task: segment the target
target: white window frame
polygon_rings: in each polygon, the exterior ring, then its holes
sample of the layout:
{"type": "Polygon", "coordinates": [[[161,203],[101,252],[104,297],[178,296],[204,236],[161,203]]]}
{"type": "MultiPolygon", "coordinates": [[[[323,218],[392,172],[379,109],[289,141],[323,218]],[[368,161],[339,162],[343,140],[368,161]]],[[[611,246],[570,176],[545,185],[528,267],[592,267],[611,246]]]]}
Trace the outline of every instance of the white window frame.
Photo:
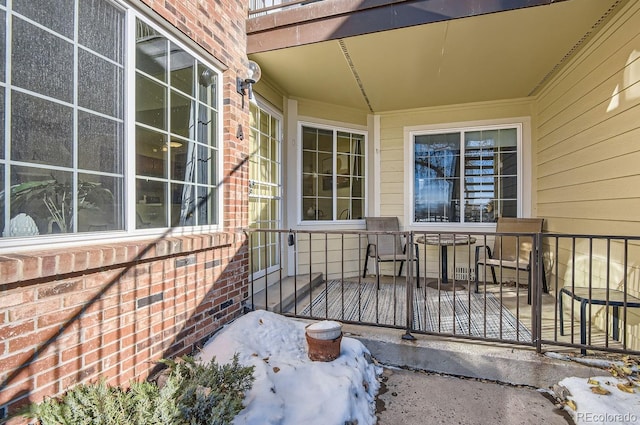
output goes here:
{"type": "MultiPolygon", "coordinates": [[[[284,211],[286,208],[284,196],[284,160],[283,162],[284,154],[284,118],[282,113],[273,107],[258,94],[254,92],[254,95],[250,102],[278,119],[279,125],[278,133],[279,143],[278,161],[280,165],[279,172],[279,178],[280,184],[278,198],[280,205],[279,212],[277,220],[281,227],[284,219],[284,211]]],[[[275,272],[283,267],[284,257],[287,255],[281,255],[281,250],[278,248],[277,253],[280,257],[277,264],[269,267],[253,274],[253,279],[258,279],[275,272]]]]}
{"type": "MultiPolygon", "coordinates": [[[[520,117],[503,119],[463,122],[405,127],[404,132],[405,169],[404,180],[406,189],[405,194],[405,219],[412,230],[460,231],[458,230],[481,231],[489,229],[495,229],[496,223],[458,222],[415,222],[414,193],[414,180],[415,176],[414,161],[414,136],[455,132],[465,132],[515,128],[517,132],[517,194],[518,198],[517,217],[529,217],[531,212],[531,167],[525,167],[525,158],[531,158],[530,141],[531,126],[529,117],[520,117]]],[[[460,176],[464,179],[463,161],[460,161],[460,176]]],[[[461,142],[461,155],[464,155],[464,144],[461,142]]],[[[464,198],[460,197],[461,206],[464,206],[464,198]]],[[[465,186],[461,184],[461,191],[465,186]]]]}
{"type": "MultiPolygon", "coordinates": [[[[223,100],[224,83],[221,66],[215,59],[208,59],[184,42],[185,37],[162,21],[161,17],[152,13],[145,13],[132,5],[119,0],[105,0],[125,12],[124,44],[124,112],[124,216],[125,224],[123,230],[42,235],[31,237],[0,237],[0,253],[26,251],[36,246],[40,248],[69,247],[99,243],[108,243],[139,239],[148,236],[177,236],[197,234],[222,230],[225,221],[224,210],[224,193],[225,189],[223,167],[224,161],[223,100]],[[136,18],[151,26],[158,32],[212,70],[217,75],[216,106],[218,117],[216,136],[219,143],[216,168],[217,172],[217,223],[209,225],[142,229],[136,229],[136,204],[135,200],[136,186],[135,115],[135,64],[136,48],[135,44],[136,18]]],[[[9,134],[7,129],[10,125],[10,107],[5,104],[5,143],[10,144],[9,134]]],[[[7,47],[5,55],[10,56],[11,37],[7,36],[5,42],[7,47]]],[[[9,22],[10,14],[7,6],[0,6],[6,14],[5,19],[9,22]]],[[[2,82],[1,86],[8,92],[10,85],[2,82]]],[[[11,184],[6,182],[4,190],[11,184]]],[[[6,69],[10,72],[11,62],[6,69]]],[[[5,181],[8,175],[6,170],[5,181]]]]}
{"type": "MultiPolygon", "coordinates": [[[[360,219],[338,220],[337,217],[331,220],[303,220],[302,203],[298,201],[303,198],[302,191],[303,184],[302,159],[303,148],[302,143],[302,129],[304,126],[327,130],[334,132],[333,149],[333,168],[335,171],[336,151],[336,134],[341,131],[344,132],[362,134],[364,139],[364,144],[363,148],[364,156],[364,176],[365,180],[363,202],[363,217],[366,217],[368,213],[368,185],[369,179],[368,160],[369,156],[368,141],[368,130],[366,127],[341,123],[335,123],[312,121],[298,121],[297,130],[297,150],[296,154],[297,162],[296,173],[297,189],[296,214],[297,226],[304,228],[309,228],[326,229],[326,225],[329,224],[334,228],[352,228],[355,226],[363,226],[365,222],[364,218],[360,219]]],[[[335,209],[337,197],[337,193],[335,189],[335,180],[334,178],[333,203],[335,209]]]]}

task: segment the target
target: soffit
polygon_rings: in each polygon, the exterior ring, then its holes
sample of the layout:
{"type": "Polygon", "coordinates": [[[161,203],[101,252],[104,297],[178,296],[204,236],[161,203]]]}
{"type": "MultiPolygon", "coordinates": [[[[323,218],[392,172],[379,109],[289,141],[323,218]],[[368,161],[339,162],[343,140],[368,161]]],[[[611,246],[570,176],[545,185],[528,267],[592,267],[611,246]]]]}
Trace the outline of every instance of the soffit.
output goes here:
{"type": "Polygon", "coordinates": [[[612,6],[619,2],[615,0],[569,0],[553,4],[427,24],[254,54],[250,57],[261,65],[265,79],[281,89],[289,96],[377,112],[462,103],[526,97],[532,94],[543,80],[568,56],[580,41],[586,39],[612,6]]]}

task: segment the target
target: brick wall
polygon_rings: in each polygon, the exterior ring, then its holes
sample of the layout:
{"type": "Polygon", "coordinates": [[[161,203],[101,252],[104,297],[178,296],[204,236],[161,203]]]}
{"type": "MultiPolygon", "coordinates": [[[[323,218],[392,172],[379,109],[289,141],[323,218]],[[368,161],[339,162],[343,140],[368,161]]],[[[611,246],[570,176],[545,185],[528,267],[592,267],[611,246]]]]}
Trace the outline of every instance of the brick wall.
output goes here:
{"type": "MultiPolygon", "coordinates": [[[[222,185],[224,208],[224,232],[213,234],[61,249],[0,256],[0,419],[21,405],[60,393],[73,384],[91,381],[102,375],[112,384],[125,385],[132,379],[146,379],[158,359],[190,353],[225,323],[241,314],[241,301],[248,296],[248,257],[244,235],[238,230],[246,227],[248,214],[247,187],[248,176],[247,165],[248,145],[235,137],[238,125],[248,130],[248,105],[235,90],[235,78],[246,74],[246,44],[245,23],[248,1],[176,0],[142,0],[146,5],[209,52],[229,68],[223,74],[223,130],[224,180],[222,185]]],[[[25,422],[17,418],[8,423],[15,424],[25,422]]]]}

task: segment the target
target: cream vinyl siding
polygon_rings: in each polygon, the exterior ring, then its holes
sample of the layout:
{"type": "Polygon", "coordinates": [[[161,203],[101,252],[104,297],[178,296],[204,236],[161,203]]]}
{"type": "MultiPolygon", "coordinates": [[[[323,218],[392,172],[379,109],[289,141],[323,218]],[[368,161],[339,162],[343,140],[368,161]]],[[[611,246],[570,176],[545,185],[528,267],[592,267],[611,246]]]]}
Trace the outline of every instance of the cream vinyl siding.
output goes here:
{"type": "Polygon", "coordinates": [[[541,92],[536,103],[538,190],[538,215],[547,219],[547,230],[577,233],[623,234],[640,235],[640,221],[637,214],[640,209],[640,89],[640,3],[632,2],[617,14],[541,92]]]}
{"type": "MultiPolygon", "coordinates": [[[[514,117],[529,117],[532,112],[532,101],[528,99],[516,99],[508,101],[486,102],[473,104],[457,105],[385,113],[380,115],[380,152],[378,156],[380,177],[379,194],[376,198],[380,200],[380,216],[396,216],[400,218],[402,230],[411,230],[408,226],[408,218],[411,206],[407,194],[407,189],[412,182],[405,182],[405,169],[413,164],[407,164],[407,154],[405,150],[405,128],[409,127],[455,123],[465,123],[508,119],[514,117]]],[[[530,127],[524,126],[522,146],[523,169],[522,176],[525,180],[523,194],[524,211],[532,211],[530,182],[532,170],[530,127]]],[[[439,247],[419,245],[421,276],[436,278],[439,274],[439,247]]],[[[454,248],[448,250],[449,266],[448,275],[454,277],[454,268],[468,272],[473,270],[474,249],[472,248],[470,257],[466,246],[457,246],[455,250],[455,267],[453,262],[454,248]]],[[[461,230],[454,223],[447,230],[461,230]]],[[[526,274],[520,273],[520,280],[526,282],[526,274]]],[[[511,276],[511,271],[504,270],[504,277],[511,276]]]]}
{"type": "MultiPolygon", "coordinates": [[[[487,121],[529,116],[532,112],[532,102],[527,99],[518,99],[510,101],[488,102],[473,104],[455,105],[381,114],[380,145],[380,216],[400,216],[401,223],[405,226],[407,212],[411,205],[406,205],[406,189],[409,182],[405,182],[405,168],[412,165],[406,163],[405,140],[405,128],[414,126],[469,122],[487,121]]],[[[526,153],[531,152],[530,143],[529,129],[523,129],[523,177],[531,172],[531,156],[526,153]]],[[[523,210],[530,211],[531,203],[528,193],[524,193],[523,202],[527,204],[523,210]]]]}
{"type": "Polygon", "coordinates": [[[302,99],[298,99],[298,115],[301,116],[312,117],[317,120],[317,119],[348,124],[354,124],[358,126],[367,126],[368,112],[360,110],[318,102],[302,99]]]}
{"type": "MultiPolygon", "coordinates": [[[[538,140],[536,147],[538,216],[546,218],[546,231],[566,233],[640,235],[640,2],[630,2],[603,27],[537,95],[534,125],[538,140]]],[[[592,250],[593,262],[588,264],[589,241],[579,240],[576,245],[576,256],[571,255],[569,241],[561,241],[557,258],[547,258],[553,283],[556,265],[559,285],[587,286],[591,280],[593,286],[622,289],[625,277],[631,295],[640,296],[640,247],[636,244],[628,244],[629,265],[625,270],[623,243],[613,241],[608,248],[605,243],[594,242],[592,250]],[[612,263],[607,266],[607,250],[612,263]]],[[[629,316],[624,328],[631,348],[640,349],[640,315],[637,309],[629,309],[629,316]]],[[[606,311],[604,307],[592,306],[592,320],[602,328],[606,311]]]]}
{"type": "MultiPolygon", "coordinates": [[[[311,234],[299,233],[296,244],[299,269],[296,274],[321,273],[325,279],[338,279],[342,277],[355,277],[362,273],[362,268],[367,245],[366,235],[359,238],[356,234],[346,234],[342,235],[334,234],[311,234]]],[[[374,270],[374,265],[370,265],[370,270],[374,270]]]]}

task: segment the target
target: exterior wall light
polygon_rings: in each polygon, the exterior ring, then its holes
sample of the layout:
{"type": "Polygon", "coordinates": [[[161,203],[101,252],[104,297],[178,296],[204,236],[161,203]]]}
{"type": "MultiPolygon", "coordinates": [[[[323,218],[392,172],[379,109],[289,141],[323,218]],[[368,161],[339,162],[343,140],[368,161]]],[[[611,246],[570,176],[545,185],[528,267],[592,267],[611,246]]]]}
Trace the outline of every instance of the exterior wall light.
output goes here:
{"type": "Polygon", "coordinates": [[[237,92],[244,96],[247,94],[249,99],[253,99],[252,85],[259,81],[261,77],[261,70],[259,65],[254,61],[250,60],[248,64],[248,70],[247,77],[243,79],[237,76],[236,85],[237,92]]]}

